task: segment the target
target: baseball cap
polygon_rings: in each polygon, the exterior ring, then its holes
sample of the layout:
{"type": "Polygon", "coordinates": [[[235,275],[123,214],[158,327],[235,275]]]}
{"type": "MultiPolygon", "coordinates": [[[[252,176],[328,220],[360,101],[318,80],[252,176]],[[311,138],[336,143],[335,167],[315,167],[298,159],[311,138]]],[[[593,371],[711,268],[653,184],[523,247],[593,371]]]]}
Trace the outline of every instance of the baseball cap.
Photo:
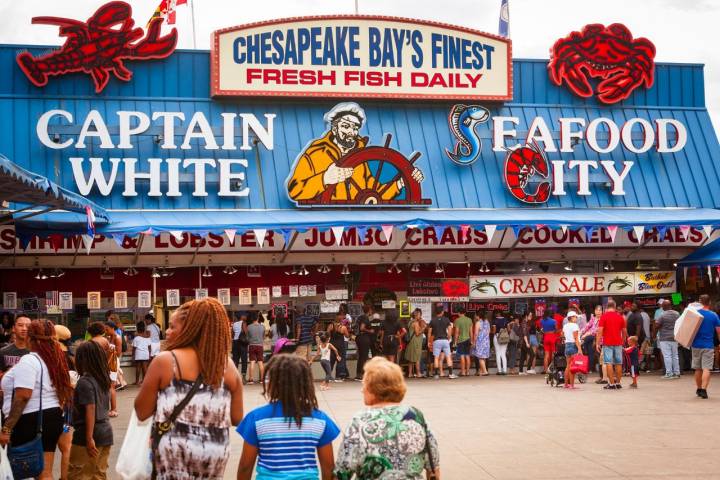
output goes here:
{"type": "Polygon", "coordinates": [[[60,347],[63,351],[67,351],[68,349],[66,345],[63,342],[71,339],[71,333],[69,329],[65,326],[61,325],[54,325],[55,331],[60,347]]]}
{"type": "Polygon", "coordinates": [[[569,310],[566,316],[569,317],[576,317],[577,315],[577,313],[573,310],[569,310]]]}
{"type": "Polygon", "coordinates": [[[657,305],[661,305],[663,304],[665,300],[664,298],[659,298],[661,299],[658,299],[657,305]]]}

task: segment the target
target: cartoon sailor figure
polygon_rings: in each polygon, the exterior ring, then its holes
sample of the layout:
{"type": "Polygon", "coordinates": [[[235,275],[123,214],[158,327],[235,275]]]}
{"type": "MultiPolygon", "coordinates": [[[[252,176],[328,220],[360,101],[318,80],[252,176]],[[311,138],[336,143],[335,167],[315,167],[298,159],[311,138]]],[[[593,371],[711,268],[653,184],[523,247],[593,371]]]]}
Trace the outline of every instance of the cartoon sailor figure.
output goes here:
{"type": "MultiPolygon", "coordinates": [[[[287,183],[289,199],[299,202],[317,199],[328,187],[335,186],[331,200],[342,201],[355,200],[358,192],[369,189],[381,192],[381,200],[392,200],[405,188],[405,180],[401,178],[388,185],[379,183],[380,180],[374,177],[367,162],[352,168],[343,168],[340,161],[345,155],[367,148],[368,138],[358,135],[366,120],[365,111],[355,102],[345,102],[336,105],[324,115],[324,120],[328,126],[328,131],[320,138],[313,140],[298,157],[287,183]]],[[[410,177],[417,182],[422,182],[425,175],[415,166],[410,177]]]]}

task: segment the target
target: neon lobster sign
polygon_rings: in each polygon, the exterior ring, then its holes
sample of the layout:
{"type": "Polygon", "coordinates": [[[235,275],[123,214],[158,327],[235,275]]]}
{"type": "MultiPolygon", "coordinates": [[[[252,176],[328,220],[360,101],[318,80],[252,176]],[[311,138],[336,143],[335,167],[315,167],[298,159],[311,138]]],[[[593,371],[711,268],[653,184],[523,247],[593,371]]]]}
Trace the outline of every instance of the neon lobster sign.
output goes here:
{"type": "Polygon", "coordinates": [[[151,22],[145,35],[142,28],[134,28],[135,22],[131,17],[132,9],[130,5],[121,1],[113,1],[101,7],[85,22],[59,17],[34,17],[31,23],[55,25],[60,27],[59,35],[67,38],[65,44],[58,50],[46,55],[34,57],[28,52],[20,53],[15,60],[32,84],[39,87],[46,85],[50,76],[60,76],[68,73],[81,72],[89,74],[93,79],[96,93],[100,93],[107,84],[111,73],[120,80],[129,81],[132,77],[132,73],[124,64],[124,60],[140,60],[165,58],[175,50],[178,32],[174,29],[165,36],[159,35],[163,18],[155,18],[151,22]]]}

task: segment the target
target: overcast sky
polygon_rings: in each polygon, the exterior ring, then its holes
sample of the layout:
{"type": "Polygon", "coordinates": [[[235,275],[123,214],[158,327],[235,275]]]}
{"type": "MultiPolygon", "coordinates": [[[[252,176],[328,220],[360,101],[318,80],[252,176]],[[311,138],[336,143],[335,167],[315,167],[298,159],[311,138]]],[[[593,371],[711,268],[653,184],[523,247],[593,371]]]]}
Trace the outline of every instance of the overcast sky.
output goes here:
{"type": "MultiPolygon", "coordinates": [[[[513,56],[517,58],[547,58],[549,48],[556,39],[589,23],[625,23],[636,37],[644,36],[655,43],[657,51],[656,61],[705,63],[706,100],[716,128],[720,125],[720,56],[717,52],[720,36],[720,0],[510,0],[510,29],[513,42],[513,56]]],[[[209,49],[211,32],[215,29],[268,19],[297,16],[354,13],[355,0],[194,0],[197,49],[209,49]]],[[[63,42],[57,35],[57,27],[31,24],[32,16],[53,15],[84,20],[106,1],[100,0],[0,0],[0,43],[42,44],[55,45],[63,42]]],[[[497,34],[500,0],[358,0],[360,14],[387,15],[432,20],[473,28],[497,34]]],[[[178,9],[179,47],[193,48],[190,7],[181,5],[178,9]]],[[[160,0],[130,0],[137,23],[144,25],[160,0]]]]}

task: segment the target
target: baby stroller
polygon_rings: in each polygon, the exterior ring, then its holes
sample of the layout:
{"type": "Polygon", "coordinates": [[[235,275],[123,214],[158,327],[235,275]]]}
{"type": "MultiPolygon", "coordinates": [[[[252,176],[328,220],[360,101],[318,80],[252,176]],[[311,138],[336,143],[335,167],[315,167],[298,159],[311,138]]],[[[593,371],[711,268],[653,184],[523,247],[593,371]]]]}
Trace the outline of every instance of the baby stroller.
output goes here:
{"type": "MultiPolygon", "coordinates": [[[[565,370],[567,366],[567,359],[563,353],[556,353],[553,358],[553,360],[549,366],[546,378],[546,384],[555,387],[559,387],[565,383],[565,370]]],[[[575,377],[578,382],[582,384],[586,383],[586,375],[578,372],[575,377]]]]}
{"type": "Polygon", "coordinates": [[[559,387],[565,383],[564,373],[567,366],[567,362],[563,353],[556,353],[553,358],[553,361],[550,363],[546,377],[546,383],[553,387],[559,387]]]}

